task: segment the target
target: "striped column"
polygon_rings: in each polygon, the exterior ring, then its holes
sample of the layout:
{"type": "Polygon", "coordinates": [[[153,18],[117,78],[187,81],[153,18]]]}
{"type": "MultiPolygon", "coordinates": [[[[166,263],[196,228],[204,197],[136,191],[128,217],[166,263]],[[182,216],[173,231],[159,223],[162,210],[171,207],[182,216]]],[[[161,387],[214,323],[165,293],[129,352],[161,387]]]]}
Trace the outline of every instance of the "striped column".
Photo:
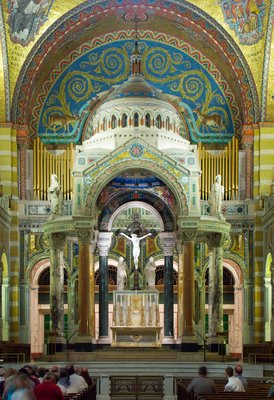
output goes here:
{"type": "Polygon", "coordinates": [[[253,243],[254,251],[254,334],[255,342],[264,341],[264,272],[265,268],[264,261],[264,251],[263,234],[262,217],[264,213],[264,198],[271,193],[271,184],[274,177],[273,159],[274,137],[273,133],[274,127],[274,123],[259,123],[258,125],[254,125],[254,173],[253,177],[254,185],[254,199],[257,200],[255,224],[254,229],[253,243]]]}
{"type": "Polygon", "coordinates": [[[8,312],[9,328],[9,339],[17,342],[19,339],[19,283],[19,235],[18,188],[17,141],[16,143],[17,127],[13,127],[12,124],[0,124],[0,138],[1,142],[0,157],[0,181],[3,186],[5,195],[9,196],[9,213],[11,218],[10,233],[10,253],[8,258],[9,270],[9,286],[8,290],[9,306],[8,312]]]}

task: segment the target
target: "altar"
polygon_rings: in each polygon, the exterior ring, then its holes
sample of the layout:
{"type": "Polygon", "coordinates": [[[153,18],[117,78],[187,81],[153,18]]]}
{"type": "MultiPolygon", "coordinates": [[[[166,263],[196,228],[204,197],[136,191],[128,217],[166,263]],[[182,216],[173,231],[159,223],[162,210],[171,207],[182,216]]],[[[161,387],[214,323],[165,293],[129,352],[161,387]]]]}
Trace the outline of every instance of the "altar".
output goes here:
{"type": "Polygon", "coordinates": [[[160,327],[159,308],[159,294],[157,290],[146,290],[142,291],[124,290],[113,292],[113,324],[111,328],[112,332],[112,347],[160,347],[161,345],[160,338],[162,327],[160,327]]]}

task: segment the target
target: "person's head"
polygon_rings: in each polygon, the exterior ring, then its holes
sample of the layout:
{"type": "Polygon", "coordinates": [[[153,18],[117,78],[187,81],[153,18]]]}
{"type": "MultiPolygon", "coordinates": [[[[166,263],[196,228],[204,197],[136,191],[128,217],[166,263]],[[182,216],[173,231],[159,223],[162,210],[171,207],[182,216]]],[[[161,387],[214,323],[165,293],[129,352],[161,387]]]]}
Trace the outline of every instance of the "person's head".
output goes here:
{"type": "Polygon", "coordinates": [[[6,372],[5,368],[3,367],[1,367],[0,370],[0,377],[4,377],[6,372]]]}
{"type": "Polygon", "coordinates": [[[149,259],[150,263],[154,263],[154,258],[151,256],[149,259]]]}
{"type": "Polygon", "coordinates": [[[206,377],[207,375],[207,368],[205,366],[201,366],[198,371],[198,373],[201,377],[202,376],[206,377]]]}
{"type": "Polygon", "coordinates": [[[120,258],[119,256],[119,263],[120,265],[123,264],[124,260],[125,259],[121,256],[120,258]]]}
{"type": "Polygon", "coordinates": [[[5,377],[6,379],[12,377],[16,376],[17,372],[17,370],[13,368],[8,368],[5,373],[5,377]]]}
{"type": "Polygon", "coordinates": [[[232,367],[228,367],[225,369],[225,373],[227,377],[232,377],[233,375],[233,368],[232,367]]]}
{"type": "Polygon", "coordinates": [[[74,370],[77,375],[80,375],[81,373],[82,368],[78,366],[74,366],[74,370]]]}
{"type": "Polygon", "coordinates": [[[30,386],[29,382],[29,378],[27,374],[23,373],[19,373],[16,378],[15,381],[17,388],[29,387],[30,386]]]}
{"type": "Polygon", "coordinates": [[[57,366],[52,366],[51,371],[53,373],[57,373],[58,375],[59,371],[59,367],[57,366]]]}
{"type": "Polygon", "coordinates": [[[60,371],[59,375],[59,379],[64,378],[68,378],[69,375],[68,374],[67,370],[65,368],[61,368],[60,371]]]}
{"type": "Polygon", "coordinates": [[[239,364],[238,363],[235,367],[235,373],[239,375],[241,375],[243,371],[243,369],[241,365],[239,364]]]}
{"type": "Polygon", "coordinates": [[[45,375],[47,371],[44,367],[39,367],[38,370],[38,376],[41,378],[43,378],[45,375]]]}
{"type": "Polygon", "coordinates": [[[73,375],[75,373],[74,366],[71,364],[70,364],[66,366],[66,370],[68,374],[69,375],[73,375]]]}
{"type": "Polygon", "coordinates": [[[44,377],[43,382],[50,383],[56,383],[56,379],[55,374],[51,372],[47,372],[44,377]]]}

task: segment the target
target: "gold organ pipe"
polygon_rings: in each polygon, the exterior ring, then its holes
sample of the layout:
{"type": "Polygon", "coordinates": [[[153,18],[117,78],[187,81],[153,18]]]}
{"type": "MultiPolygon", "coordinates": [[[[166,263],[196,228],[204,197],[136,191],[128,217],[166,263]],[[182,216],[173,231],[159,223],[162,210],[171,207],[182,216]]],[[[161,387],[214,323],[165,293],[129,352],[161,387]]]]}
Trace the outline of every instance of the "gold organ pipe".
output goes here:
{"type": "MultiPolygon", "coordinates": [[[[70,169],[71,167],[70,171],[74,170],[73,169],[74,159],[74,150],[73,145],[74,144],[70,143],[70,158],[71,156],[70,165],[70,169]]],[[[73,196],[73,177],[71,171],[70,174],[70,189],[71,187],[70,195],[71,200],[73,196]]]]}
{"type": "Polygon", "coordinates": [[[37,138],[34,139],[33,148],[33,173],[34,191],[34,198],[36,201],[37,197],[37,138]]]}
{"type": "Polygon", "coordinates": [[[58,155],[53,154],[46,149],[46,147],[39,138],[35,138],[33,145],[33,165],[34,169],[33,178],[33,191],[34,199],[41,200],[46,200],[48,196],[48,188],[50,185],[51,175],[56,174],[59,180],[63,192],[64,200],[72,199],[73,187],[73,179],[72,174],[74,150],[72,142],[69,145],[63,153],[58,155]]]}
{"type": "Polygon", "coordinates": [[[67,182],[67,191],[66,198],[69,199],[70,191],[70,161],[69,163],[70,159],[70,147],[68,146],[66,150],[67,154],[67,161],[66,159],[67,165],[67,174],[66,178],[67,182]]]}
{"type": "Polygon", "coordinates": [[[234,200],[234,188],[235,172],[235,148],[234,143],[235,141],[233,136],[232,141],[232,168],[231,185],[232,192],[231,195],[231,199],[234,200]]]}
{"type": "Polygon", "coordinates": [[[64,200],[68,199],[67,198],[67,149],[64,153],[64,160],[63,165],[64,169],[63,173],[64,171],[64,178],[63,178],[64,180],[63,195],[64,200]]]}
{"type": "Polygon", "coordinates": [[[225,151],[226,154],[225,159],[225,168],[226,172],[225,177],[225,194],[226,192],[225,198],[227,201],[228,197],[228,146],[226,146],[225,151]]]}
{"type": "Polygon", "coordinates": [[[208,195],[211,189],[211,186],[215,179],[216,175],[221,174],[225,188],[225,200],[233,199],[237,199],[238,195],[239,171],[239,153],[238,155],[239,145],[238,138],[234,137],[219,154],[211,154],[205,147],[200,144],[198,145],[200,163],[202,174],[200,180],[201,199],[204,200],[208,198],[208,195]]]}
{"type": "Polygon", "coordinates": [[[41,180],[40,173],[40,155],[41,151],[40,150],[40,140],[41,139],[37,138],[37,199],[40,200],[41,200],[40,191],[41,180]]]}
{"type": "Polygon", "coordinates": [[[238,144],[239,142],[237,137],[236,140],[236,146],[235,150],[236,158],[236,171],[235,175],[236,183],[236,198],[237,200],[239,196],[238,193],[238,188],[239,172],[239,151],[238,144]]]}
{"type": "Polygon", "coordinates": [[[205,168],[204,164],[205,166],[204,160],[205,162],[204,157],[204,147],[201,146],[201,194],[202,194],[201,198],[203,201],[205,193],[204,188],[204,172],[205,168]]]}

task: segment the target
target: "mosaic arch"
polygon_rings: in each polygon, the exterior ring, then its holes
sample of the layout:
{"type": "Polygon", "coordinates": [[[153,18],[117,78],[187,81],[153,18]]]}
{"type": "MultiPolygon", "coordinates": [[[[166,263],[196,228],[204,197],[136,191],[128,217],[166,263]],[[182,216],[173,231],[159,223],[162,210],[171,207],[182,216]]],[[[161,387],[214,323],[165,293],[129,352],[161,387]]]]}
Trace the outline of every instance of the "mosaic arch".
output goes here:
{"type": "Polygon", "coordinates": [[[136,201],[144,203],[154,208],[160,216],[163,223],[163,231],[172,231],[175,229],[174,218],[168,206],[160,197],[156,195],[156,191],[153,193],[148,191],[142,190],[133,190],[118,194],[106,205],[100,214],[99,224],[99,229],[104,231],[108,230],[110,221],[115,210],[123,205],[127,204],[130,208],[131,203],[136,201]]]}
{"type": "Polygon", "coordinates": [[[125,171],[134,170],[134,169],[138,170],[151,171],[165,183],[168,189],[174,197],[176,204],[176,210],[175,215],[188,215],[187,192],[185,186],[179,181],[180,177],[177,172],[172,170],[172,165],[164,165],[164,161],[160,162],[158,158],[151,157],[150,160],[143,159],[139,160],[130,159],[130,170],[129,167],[129,160],[127,159],[114,163],[108,161],[103,165],[101,167],[101,171],[95,171],[95,175],[91,176],[90,171],[85,171],[84,184],[84,192],[86,193],[85,200],[85,214],[95,216],[95,210],[98,210],[98,202],[100,202],[100,195],[105,187],[115,178],[125,171]]]}
{"type": "MultiPolygon", "coordinates": [[[[139,40],[139,47],[143,55],[143,74],[150,83],[167,94],[180,98],[191,131],[193,132],[191,119],[200,131],[202,137],[209,135],[228,136],[232,137],[234,133],[241,130],[241,125],[238,109],[232,92],[218,70],[212,64],[210,67],[211,71],[206,70],[208,66],[200,53],[196,59],[197,52],[185,45],[183,49],[153,40],[139,40]],[[222,122],[221,128],[202,124],[198,112],[194,114],[195,122],[193,120],[193,110],[199,109],[207,115],[220,115],[222,122]],[[214,80],[212,74],[215,69],[214,80]]],[[[34,109],[34,117],[30,125],[31,132],[37,131],[40,137],[46,142],[71,141],[78,142],[82,135],[81,124],[75,117],[79,116],[83,120],[91,99],[101,92],[107,91],[114,85],[122,83],[129,74],[129,59],[134,47],[133,38],[126,40],[119,40],[92,48],[88,42],[83,45],[76,60],[70,63],[54,81],[49,91],[46,90],[50,85],[48,80],[44,85],[44,90],[37,100],[37,105],[34,109]],[[72,117],[66,128],[61,125],[57,126],[50,124],[55,115],[72,117]]],[[[149,36],[155,36],[151,31],[149,36]]]]}
{"type": "MultiPolygon", "coordinates": [[[[31,120],[31,136],[34,137],[39,129],[45,128],[47,123],[47,108],[52,100],[54,105],[60,107],[60,99],[65,103],[61,105],[65,112],[70,111],[78,112],[84,104],[85,99],[79,100],[77,89],[72,104],[68,106],[69,92],[62,92],[62,81],[69,78],[72,65],[79,67],[77,52],[81,48],[89,46],[92,38],[94,42],[92,48],[87,49],[86,53],[93,54],[96,59],[96,48],[103,45],[104,51],[109,51],[110,47],[122,49],[122,41],[126,42],[135,35],[132,29],[134,16],[137,15],[139,22],[139,35],[148,57],[153,44],[157,44],[160,52],[159,65],[165,66],[166,61],[163,56],[171,49],[173,70],[164,69],[163,77],[156,64],[144,64],[147,71],[152,67],[154,83],[172,93],[177,90],[167,83],[173,73],[177,77],[186,71],[190,64],[201,67],[201,76],[197,73],[193,77],[197,83],[190,85],[191,91],[181,84],[180,89],[186,90],[189,104],[207,108],[218,106],[218,96],[221,103],[228,89],[231,99],[226,99],[223,118],[227,118],[227,128],[232,130],[234,122],[236,133],[239,128],[239,120],[250,124],[258,118],[258,100],[254,82],[248,66],[240,50],[225,30],[207,14],[193,5],[184,2],[180,4],[171,0],[163,2],[158,0],[142,1],[116,1],[111,2],[83,3],[66,14],[53,24],[45,34],[39,39],[26,60],[17,83],[13,104],[12,117],[14,122],[25,124],[31,120]],[[207,84],[211,94],[209,100],[202,91],[202,85],[207,84]],[[47,104],[43,104],[43,114],[37,112],[43,96],[47,99],[47,104]],[[187,51],[188,47],[197,51],[191,58],[187,51]],[[176,60],[181,58],[182,65],[176,65],[176,60]],[[58,90],[54,99],[53,87],[58,90]],[[48,71],[54,70],[53,76],[49,76],[48,71]],[[201,93],[194,102],[195,93],[201,93]],[[214,79],[217,83],[215,87],[212,83],[214,79]],[[168,42],[171,36],[174,43],[168,42]],[[35,118],[31,119],[33,109],[35,118]],[[180,50],[175,54],[176,46],[180,50]],[[216,95],[213,101],[215,89],[216,95]]],[[[108,74],[104,70],[102,81],[91,87],[89,82],[90,97],[96,93],[100,85],[111,85],[108,74]]],[[[96,60],[91,58],[94,69],[87,74],[95,71],[96,60]]],[[[122,74],[118,77],[121,81],[127,77],[122,74]]],[[[70,126],[70,133],[74,128],[70,126]]]]}

